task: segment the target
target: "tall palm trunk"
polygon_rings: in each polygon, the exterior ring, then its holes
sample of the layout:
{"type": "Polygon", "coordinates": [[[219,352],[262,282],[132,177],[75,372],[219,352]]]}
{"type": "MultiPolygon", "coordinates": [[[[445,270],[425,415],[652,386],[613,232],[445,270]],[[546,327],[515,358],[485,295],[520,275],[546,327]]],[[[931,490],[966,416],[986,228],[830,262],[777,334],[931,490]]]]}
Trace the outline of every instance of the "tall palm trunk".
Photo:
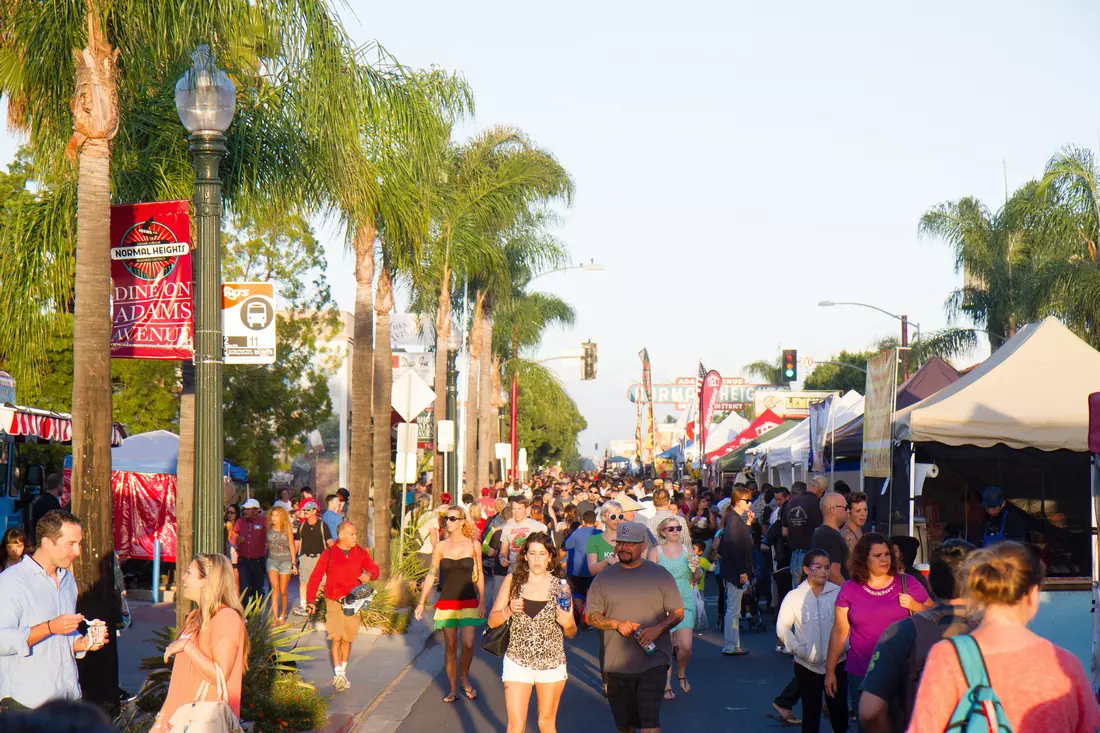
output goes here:
{"type": "Polygon", "coordinates": [[[492,325],[488,307],[483,307],[481,322],[481,350],[478,364],[479,374],[478,423],[478,452],[477,457],[478,475],[478,486],[487,486],[491,484],[491,466],[494,459],[494,447],[492,441],[492,422],[495,418],[494,409],[496,398],[492,391],[491,366],[492,340],[492,325]]]}
{"type": "MultiPolygon", "coordinates": [[[[495,445],[502,442],[502,428],[503,410],[505,403],[501,396],[502,387],[501,376],[501,365],[499,356],[493,355],[491,367],[491,390],[494,397],[494,409],[492,413],[490,440],[494,448],[493,455],[495,459],[495,445]]],[[[507,481],[507,473],[499,461],[494,461],[494,465],[497,472],[497,479],[501,481],[507,481]]],[[[489,341],[491,342],[491,335],[489,341]]]]}
{"type": "Polygon", "coordinates": [[[393,303],[391,274],[384,260],[378,279],[378,294],[375,302],[374,393],[378,398],[373,402],[374,474],[373,500],[374,506],[374,559],[381,569],[381,580],[388,580],[390,573],[390,543],[392,484],[391,451],[391,406],[389,397],[392,390],[392,349],[390,339],[390,313],[393,303]]]}
{"type": "Polygon", "coordinates": [[[464,483],[466,492],[479,497],[479,490],[487,485],[479,480],[477,469],[478,453],[479,449],[477,433],[479,396],[478,392],[479,358],[482,351],[481,344],[482,334],[481,315],[485,296],[483,291],[479,291],[475,296],[472,325],[469,337],[470,362],[467,372],[467,382],[464,433],[466,442],[464,463],[466,479],[464,483]]]}
{"type": "MultiPolygon", "coordinates": [[[[444,266],[437,309],[436,328],[435,375],[433,388],[435,392],[435,399],[433,419],[436,423],[446,417],[446,396],[448,349],[447,343],[450,337],[451,321],[450,283],[451,273],[449,267],[444,266]]],[[[439,506],[444,480],[444,470],[443,453],[435,449],[433,453],[432,506],[439,506]]]]}
{"type": "Polygon", "coordinates": [[[349,518],[361,531],[360,537],[365,544],[369,535],[369,502],[373,464],[371,427],[374,359],[374,308],[373,285],[375,270],[374,252],[375,232],[373,221],[357,225],[354,242],[356,290],[352,348],[351,403],[352,416],[349,485],[350,502],[349,518]]]}
{"type": "MultiPolygon", "coordinates": [[[[111,309],[110,294],[110,142],[118,128],[118,104],[115,69],[116,53],[110,46],[93,7],[88,12],[89,37],[87,46],[76,54],[76,89],[71,105],[75,130],[68,149],[79,152],[78,214],[75,283],[74,337],[72,510],[84,523],[81,553],[73,567],[78,586],[77,611],[89,618],[98,618],[108,622],[108,638],[112,640],[119,618],[113,594],[113,524],[111,478],[112,397],[110,367],[111,309]]],[[[118,660],[116,644],[112,644],[80,661],[79,670],[84,699],[97,703],[118,706],[118,660]]]]}

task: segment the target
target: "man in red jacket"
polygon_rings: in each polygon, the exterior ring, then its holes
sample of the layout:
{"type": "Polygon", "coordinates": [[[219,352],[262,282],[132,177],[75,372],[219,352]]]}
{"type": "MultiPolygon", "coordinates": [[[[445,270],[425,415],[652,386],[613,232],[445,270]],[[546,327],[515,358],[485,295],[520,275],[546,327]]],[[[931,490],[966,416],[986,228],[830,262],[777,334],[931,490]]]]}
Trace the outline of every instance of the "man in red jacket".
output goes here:
{"type": "Polygon", "coordinates": [[[334,687],[338,692],[351,688],[346,676],[346,669],[352,643],[361,625],[359,614],[345,615],[341,601],[355,586],[379,578],[380,570],[367,550],[357,545],[357,527],[346,520],[339,525],[337,542],[322,553],[309,580],[307,588],[307,611],[311,616],[315,611],[317,594],[321,581],[325,582],[326,625],[331,645],[331,655],[334,667],[334,687]]]}

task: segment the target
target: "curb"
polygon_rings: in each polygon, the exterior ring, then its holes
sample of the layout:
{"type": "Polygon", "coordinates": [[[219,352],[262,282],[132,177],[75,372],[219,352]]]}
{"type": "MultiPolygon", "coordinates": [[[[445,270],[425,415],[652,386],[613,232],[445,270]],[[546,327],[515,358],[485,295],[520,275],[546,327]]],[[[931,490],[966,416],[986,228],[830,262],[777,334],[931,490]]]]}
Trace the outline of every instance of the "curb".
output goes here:
{"type": "MultiPolygon", "coordinates": [[[[348,728],[334,733],[347,733],[358,728],[382,703],[385,699],[401,682],[424,654],[439,643],[435,631],[430,631],[425,637],[422,646],[404,667],[360,713],[350,717],[348,728]]],[[[325,733],[329,733],[326,726],[325,733]]]]}
{"type": "Polygon", "coordinates": [[[346,714],[334,714],[327,717],[325,725],[318,733],[349,733],[355,720],[353,716],[346,714]]]}

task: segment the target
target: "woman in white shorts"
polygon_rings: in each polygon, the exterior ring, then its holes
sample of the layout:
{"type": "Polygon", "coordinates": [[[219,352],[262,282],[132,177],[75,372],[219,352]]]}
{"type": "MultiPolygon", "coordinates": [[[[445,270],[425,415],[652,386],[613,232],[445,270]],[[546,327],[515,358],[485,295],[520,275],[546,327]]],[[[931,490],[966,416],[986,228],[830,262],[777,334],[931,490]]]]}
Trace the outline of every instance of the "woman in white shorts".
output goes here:
{"type": "MultiPolygon", "coordinates": [[[[537,692],[539,733],[555,733],[559,702],[568,677],[564,647],[564,637],[573,638],[577,631],[572,608],[564,611],[558,603],[563,591],[563,568],[547,532],[537,532],[527,536],[512,573],[505,578],[488,620],[489,626],[494,628],[511,622],[508,648],[504,657],[502,677],[504,685],[508,718],[507,733],[523,733],[533,687],[537,692]]],[[[565,585],[565,591],[571,600],[571,592],[565,585]]]]}

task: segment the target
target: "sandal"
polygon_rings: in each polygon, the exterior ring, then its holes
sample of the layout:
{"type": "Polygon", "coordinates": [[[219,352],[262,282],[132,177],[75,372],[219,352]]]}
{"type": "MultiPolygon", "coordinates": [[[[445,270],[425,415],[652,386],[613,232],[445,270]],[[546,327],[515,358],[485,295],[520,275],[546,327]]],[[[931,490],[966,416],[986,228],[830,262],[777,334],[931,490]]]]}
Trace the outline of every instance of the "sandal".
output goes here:
{"type": "Polygon", "coordinates": [[[441,699],[445,703],[452,703],[456,701],[457,697],[454,693],[452,693],[441,699]]]}
{"type": "Polygon", "coordinates": [[[686,676],[676,676],[679,681],[682,692],[686,694],[690,694],[692,689],[690,684],[686,681],[686,676]]]}
{"type": "Polygon", "coordinates": [[[670,687],[666,687],[664,693],[664,699],[670,701],[676,699],[676,696],[670,687]]]}
{"type": "Polygon", "coordinates": [[[476,700],[478,695],[476,690],[472,686],[467,684],[467,685],[463,687],[463,691],[466,697],[470,700],[476,700]]]}

